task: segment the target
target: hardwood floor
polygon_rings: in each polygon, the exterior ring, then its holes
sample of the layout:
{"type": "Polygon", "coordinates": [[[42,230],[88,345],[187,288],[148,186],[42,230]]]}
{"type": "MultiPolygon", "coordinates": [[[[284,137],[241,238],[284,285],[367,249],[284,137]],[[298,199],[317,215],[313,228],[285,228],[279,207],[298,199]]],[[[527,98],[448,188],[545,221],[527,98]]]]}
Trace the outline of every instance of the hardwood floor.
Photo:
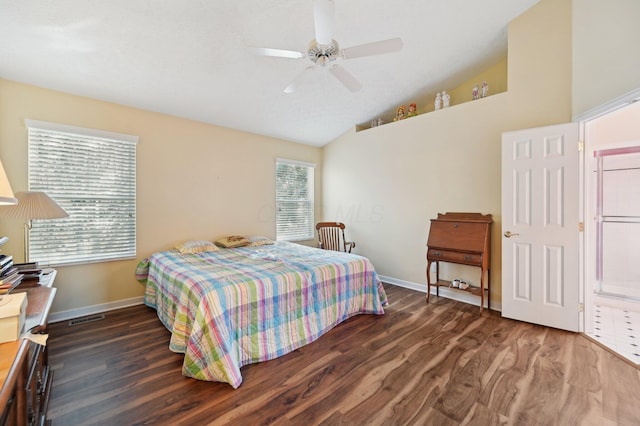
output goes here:
{"type": "Polygon", "coordinates": [[[524,425],[638,425],[640,421],[640,371],[579,334],[504,319],[496,312],[479,313],[477,307],[434,296],[428,306],[422,293],[385,284],[391,303],[384,316],[360,315],[346,321],[315,342],[278,359],[243,367],[243,383],[236,391],[227,384],[199,381],[181,376],[182,356],[168,350],[169,334],[150,307],[139,306],[108,312],[104,320],[69,327],[67,321],[50,325],[50,362],[54,371],[54,384],[48,414],[54,425],[214,424],[341,425],[451,425],[462,424],[485,425],[503,424],[524,425]]]}

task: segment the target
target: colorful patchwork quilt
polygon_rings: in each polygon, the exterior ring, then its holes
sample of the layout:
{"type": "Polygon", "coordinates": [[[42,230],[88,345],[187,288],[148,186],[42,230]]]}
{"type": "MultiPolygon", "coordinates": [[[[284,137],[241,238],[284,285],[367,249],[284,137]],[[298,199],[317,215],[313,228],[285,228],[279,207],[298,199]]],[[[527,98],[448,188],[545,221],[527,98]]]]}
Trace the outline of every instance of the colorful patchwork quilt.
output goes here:
{"type": "Polygon", "coordinates": [[[244,365],[276,358],[314,341],[338,324],[357,314],[384,314],[383,306],[388,303],[385,291],[372,264],[367,258],[352,254],[322,250],[286,242],[279,242],[272,245],[238,248],[193,254],[183,254],[176,251],[154,253],[149,260],[149,270],[145,294],[145,304],[156,309],[159,319],[171,333],[170,346],[171,351],[185,354],[182,374],[201,380],[227,382],[236,389],[242,382],[240,368],[244,365]]]}

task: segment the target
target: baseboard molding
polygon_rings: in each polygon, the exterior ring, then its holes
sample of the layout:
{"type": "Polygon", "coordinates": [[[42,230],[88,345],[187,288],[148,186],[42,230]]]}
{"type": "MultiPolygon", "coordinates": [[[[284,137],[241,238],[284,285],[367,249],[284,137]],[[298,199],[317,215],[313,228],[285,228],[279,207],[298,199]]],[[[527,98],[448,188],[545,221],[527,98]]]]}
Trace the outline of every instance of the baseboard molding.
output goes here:
{"type": "MultiPolygon", "coordinates": [[[[102,304],[95,305],[63,311],[50,313],[49,322],[53,323],[109,311],[122,308],[143,304],[145,299],[141,296],[102,304]]],[[[478,297],[465,293],[445,288],[440,288],[439,296],[462,302],[471,304],[476,306],[480,306],[480,302],[478,297]]],[[[383,282],[421,292],[426,294],[426,284],[420,284],[398,279],[391,277],[378,275],[383,282]]],[[[491,310],[501,311],[501,305],[492,301],[491,310]]],[[[433,295],[437,294],[434,287],[431,292],[433,295]]]]}
{"type": "Polygon", "coordinates": [[[112,302],[63,311],[51,313],[49,317],[49,322],[52,323],[63,321],[113,310],[138,305],[143,304],[145,299],[141,296],[112,302]]]}
{"type": "MultiPolygon", "coordinates": [[[[479,297],[463,292],[441,287],[439,290],[439,296],[454,300],[474,305],[480,307],[480,301],[479,297]]],[[[380,275],[378,276],[383,282],[402,287],[421,292],[427,294],[427,288],[426,284],[420,284],[398,279],[391,277],[380,275]]],[[[491,302],[491,310],[493,310],[501,312],[501,303],[491,302]]],[[[432,287],[431,292],[432,296],[436,294],[436,289],[432,287]]]]}
{"type": "Polygon", "coordinates": [[[426,284],[419,284],[390,277],[381,275],[379,275],[380,280],[387,283],[424,293],[426,294],[427,290],[426,284]]]}

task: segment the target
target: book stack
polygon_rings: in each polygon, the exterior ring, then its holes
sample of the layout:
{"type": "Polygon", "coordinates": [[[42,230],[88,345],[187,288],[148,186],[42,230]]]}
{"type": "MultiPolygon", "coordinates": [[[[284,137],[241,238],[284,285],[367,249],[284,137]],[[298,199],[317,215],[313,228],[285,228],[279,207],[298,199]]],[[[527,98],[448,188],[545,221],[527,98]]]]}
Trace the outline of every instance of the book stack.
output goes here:
{"type": "Polygon", "coordinates": [[[39,280],[40,277],[43,271],[39,267],[37,262],[31,262],[25,263],[14,264],[18,271],[18,273],[22,275],[24,280],[39,280]]]}
{"type": "Polygon", "coordinates": [[[19,273],[18,268],[14,265],[12,256],[4,255],[0,254],[0,294],[4,294],[8,293],[21,283],[23,276],[19,273]]]}

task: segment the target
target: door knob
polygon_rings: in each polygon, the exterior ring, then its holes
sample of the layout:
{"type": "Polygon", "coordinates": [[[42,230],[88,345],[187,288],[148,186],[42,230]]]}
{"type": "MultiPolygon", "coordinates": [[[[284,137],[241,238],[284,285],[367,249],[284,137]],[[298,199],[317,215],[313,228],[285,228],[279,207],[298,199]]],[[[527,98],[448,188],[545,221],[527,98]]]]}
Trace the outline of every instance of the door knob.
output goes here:
{"type": "Polygon", "coordinates": [[[510,238],[510,237],[519,235],[519,233],[513,233],[509,231],[506,231],[504,234],[505,237],[510,238]]]}

